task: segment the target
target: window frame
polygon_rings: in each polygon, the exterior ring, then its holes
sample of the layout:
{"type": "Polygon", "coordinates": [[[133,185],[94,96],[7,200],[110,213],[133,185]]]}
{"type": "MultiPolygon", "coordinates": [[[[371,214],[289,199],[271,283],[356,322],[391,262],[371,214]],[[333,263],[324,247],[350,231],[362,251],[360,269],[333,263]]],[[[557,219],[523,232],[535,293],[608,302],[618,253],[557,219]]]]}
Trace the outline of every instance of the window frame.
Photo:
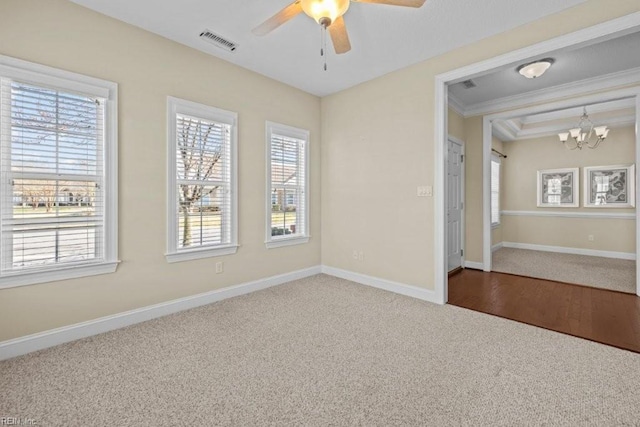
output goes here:
{"type": "MultiPolygon", "coordinates": [[[[496,222],[491,221],[491,225],[492,229],[498,228],[501,224],[500,204],[500,200],[502,189],[501,182],[502,171],[501,158],[493,153],[491,156],[491,177],[493,177],[493,163],[497,163],[499,168],[498,171],[498,202],[497,200],[498,206],[497,208],[498,212],[498,221],[496,222]]],[[[490,213],[494,212],[492,208],[493,208],[492,203],[493,197],[490,198],[490,213]]],[[[491,197],[494,190],[491,188],[490,195],[491,197]]],[[[493,187],[493,183],[492,182],[490,186],[493,187]]]]}
{"type": "MultiPolygon", "coordinates": [[[[103,98],[105,102],[104,109],[103,162],[104,202],[103,245],[100,249],[103,255],[99,261],[55,265],[21,271],[0,272],[0,289],[111,273],[115,272],[119,263],[117,251],[118,247],[118,122],[118,87],[117,83],[14,58],[0,55],[0,77],[24,83],[56,90],[103,98]]],[[[4,197],[9,188],[8,173],[0,161],[0,195],[4,197]]],[[[0,262],[4,262],[5,254],[11,250],[0,224],[0,262]]],[[[6,114],[0,102],[0,129],[5,127],[6,114]]]]}
{"type": "Polygon", "coordinates": [[[303,129],[269,121],[266,121],[266,148],[265,152],[266,174],[265,201],[265,247],[269,249],[308,243],[310,238],[309,227],[309,176],[310,170],[309,159],[310,131],[303,129]],[[271,236],[272,185],[271,174],[271,143],[273,134],[303,140],[304,142],[304,187],[303,185],[304,197],[302,198],[304,205],[303,214],[304,228],[303,232],[292,236],[271,236]]]}
{"type": "Polygon", "coordinates": [[[237,131],[238,117],[237,113],[206,105],[170,96],[167,99],[167,244],[167,251],[165,255],[167,262],[172,263],[233,254],[237,252],[238,245],[237,154],[237,131]],[[178,249],[178,230],[176,218],[178,214],[177,183],[177,131],[176,114],[183,114],[202,119],[231,125],[229,154],[230,158],[230,181],[229,185],[230,201],[230,242],[227,244],[202,246],[188,249],[178,249]]]}

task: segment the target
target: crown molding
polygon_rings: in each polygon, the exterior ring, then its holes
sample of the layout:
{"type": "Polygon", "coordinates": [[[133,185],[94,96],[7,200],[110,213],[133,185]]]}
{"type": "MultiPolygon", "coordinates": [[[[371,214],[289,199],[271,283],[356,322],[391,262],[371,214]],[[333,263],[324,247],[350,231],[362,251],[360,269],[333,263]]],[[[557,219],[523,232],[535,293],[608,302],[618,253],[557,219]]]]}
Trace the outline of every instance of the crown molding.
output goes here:
{"type": "Polygon", "coordinates": [[[457,113],[462,116],[465,117],[465,111],[464,104],[457,97],[450,93],[448,95],[448,106],[457,113]]]}
{"type": "MultiPolygon", "coordinates": [[[[558,125],[553,125],[542,127],[519,131],[513,140],[522,140],[550,136],[557,136],[558,133],[563,132],[567,132],[569,128],[558,125]]],[[[627,115],[614,118],[606,121],[606,125],[610,128],[619,128],[627,126],[631,126],[635,124],[635,112],[627,115]]]]}
{"type": "MultiPolygon", "coordinates": [[[[571,126],[566,124],[558,123],[552,125],[535,127],[528,129],[524,129],[518,128],[516,124],[510,119],[505,121],[495,121],[492,125],[493,135],[503,141],[513,141],[524,140],[549,136],[554,136],[561,132],[566,132],[571,126]]],[[[619,128],[627,126],[631,126],[635,124],[635,112],[628,112],[630,113],[607,119],[604,123],[610,128],[619,128]]]]}
{"type": "MultiPolygon", "coordinates": [[[[568,109],[533,115],[525,116],[519,119],[523,125],[530,125],[547,122],[551,120],[567,119],[571,119],[576,123],[583,113],[583,106],[568,109]]],[[[609,120],[597,116],[602,113],[619,112],[625,110],[630,110],[635,109],[635,100],[632,98],[611,101],[586,105],[588,109],[588,115],[592,118],[594,122],[598,120],[609,120]]]]}
{"type": "Polygon", "coordinates": [[[607,90],[618,87],[640,84],[640,67],[627,70],[547,88],[470,105],[466,106],[456,97],[456,108],[451,105],[453,96],[449,94],[449,104],[457,112],[466,118],[475,116],[488,114],[538,103],[547,102],[569,97],[607,90]]]}
{"type": "Polygon", "coordinates": [[[517,135],[508,127],[506,125],[507,121],[497,121],[492,124],[492,135],[498,139],[504,142],[510,141],[514,141],[517,139],[517,135]]]}

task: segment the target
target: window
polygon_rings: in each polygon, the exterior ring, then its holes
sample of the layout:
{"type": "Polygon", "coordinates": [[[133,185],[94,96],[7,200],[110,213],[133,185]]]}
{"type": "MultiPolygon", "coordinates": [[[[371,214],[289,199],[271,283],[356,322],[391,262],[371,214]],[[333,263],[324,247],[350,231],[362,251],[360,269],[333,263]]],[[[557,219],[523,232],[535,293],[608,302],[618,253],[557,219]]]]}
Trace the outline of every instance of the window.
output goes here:
{"type": "Polygon", "coordinates": [[[491,222],[492,226],[496,226],[500,225],[500,173],[501,163],[499,157],[492,155],[491,162],[491,222]]]}
{"type": "Polygon", "coordinates": [[[167,261],[174,262],[235,253],[237,249],[237,209],[236,164],[237,114],[227,111],[175,98],[169,97],[168,102],[168,226],[167,261]]]}
{"type": "Polygon", "coordinates": [[[117,266],[117,151],[116,128],[117,88],[116,84],[6,57],[0,56],[0,195],[1,202],[0,223],[0,288],[114,272],[117,266]]]}
{"type": "Polygon", "coordinates": [[[308,242],[308,171],[307,164],[309,135],[308,131],[274,123],[267,122],[267,196],[268,204],[267,209],[266,246],[271,248],[308,242]]]}

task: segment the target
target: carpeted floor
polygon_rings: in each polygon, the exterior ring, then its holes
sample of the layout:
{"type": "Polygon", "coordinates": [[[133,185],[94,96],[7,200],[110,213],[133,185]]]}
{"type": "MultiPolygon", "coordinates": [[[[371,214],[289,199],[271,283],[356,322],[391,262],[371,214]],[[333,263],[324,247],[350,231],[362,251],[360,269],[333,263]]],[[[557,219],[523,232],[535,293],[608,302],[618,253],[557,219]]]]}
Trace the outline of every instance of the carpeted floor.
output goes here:
{"type": "Polygon", "coordinates": [[[0,363],[0,417],[33,418],[39,426],[130,426],[297,425],[314,426],[471,425],[502,426],[525,425],[638,425],[640,418],[640,355],[538,328],[452,306],[439,306],[323,275],[313,277],[53,348],[0,363]]]}
{"type": "Polygon", "coordinates": [[[584,285],[636,294],[636,261],[580,255],[558,253],[511,248],[501,248],[492,253],[492,267],[493,271],[584,285]]]}

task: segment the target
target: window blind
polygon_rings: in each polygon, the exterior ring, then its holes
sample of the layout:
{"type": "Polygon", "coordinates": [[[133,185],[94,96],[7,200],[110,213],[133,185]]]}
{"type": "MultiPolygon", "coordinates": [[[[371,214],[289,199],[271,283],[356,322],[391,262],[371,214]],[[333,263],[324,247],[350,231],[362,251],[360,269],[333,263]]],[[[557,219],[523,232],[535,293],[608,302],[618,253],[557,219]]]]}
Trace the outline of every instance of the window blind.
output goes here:
{"type": "Polygon", "coordinates": [[[271,195],[272,206],[270,214],[271,236],[275,238],[280,237],[293,237],[306,234],[306,230],[305,217],[306,219],[305,189],[306,183],[305,140],[272,133],[270,145],[271,195]]]}
{"type": "Polygon", "coordinates": [[[177,250],[207,246],[228,245],[231,241],[231,125],[189,116],[182,114],[176,114],[176,142],[177,230],[177,250]]]}
{"type": "Polygon", "coordinates": [[[104,143],[105,99],[43,87],[3,78],[0,82],[1,121],[0,140],[2,179],[2,209],[0,223],[2,246],[2,268],[3,272],[97,262],[104,260],[104,143]]]}
{"type": "Polygon", "coordinates": [[[491,164],[491,221],[492,225],[496,225],[500,224],[500,170],[501,164],[499,159],[492,157],[491,164]]]}

